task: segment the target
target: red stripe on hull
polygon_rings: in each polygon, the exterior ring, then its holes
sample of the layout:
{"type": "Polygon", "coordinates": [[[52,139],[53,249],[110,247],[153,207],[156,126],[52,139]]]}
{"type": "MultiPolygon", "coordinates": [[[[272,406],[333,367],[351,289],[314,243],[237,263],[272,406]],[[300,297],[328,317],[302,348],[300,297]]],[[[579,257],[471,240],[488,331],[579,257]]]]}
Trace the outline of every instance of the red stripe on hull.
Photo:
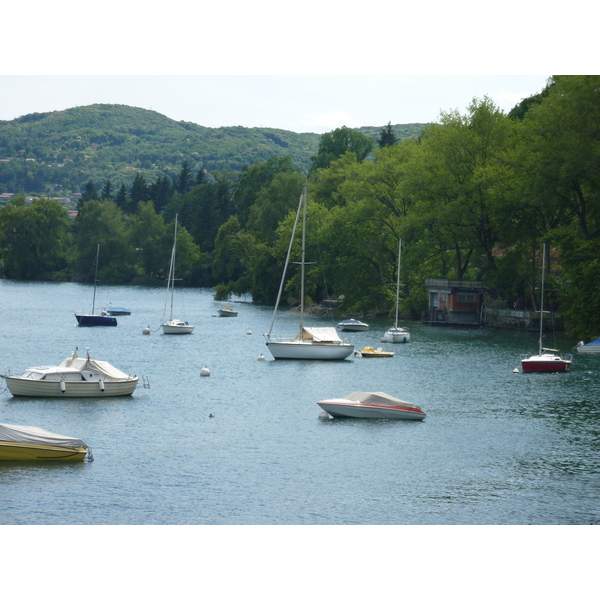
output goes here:
{"type": "Polygon", "coordinates": [[[564,372],[568,370],[570,363],[562,362],[558,362],[542,361],[540,362],[521,362],[522,366],[523,372],[564,372]]]}

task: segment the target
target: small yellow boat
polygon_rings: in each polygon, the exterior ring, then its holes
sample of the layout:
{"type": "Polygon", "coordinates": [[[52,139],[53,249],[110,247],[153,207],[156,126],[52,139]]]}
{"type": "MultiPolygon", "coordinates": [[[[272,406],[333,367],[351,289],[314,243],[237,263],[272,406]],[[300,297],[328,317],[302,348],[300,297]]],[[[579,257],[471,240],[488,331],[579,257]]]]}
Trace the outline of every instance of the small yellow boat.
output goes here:
{"type": "Polygon", "coordinates": [[[360,350],[355,350],[354,353],[355,357],[394,357],[394,351],[385,351],[381,348],[374,349],[373,347],[368,347],[368,346],[360,350]]]}
{"type": "Polygon", "coordinates": [[[82,440],[49,432],[37,427],[0,424],[0,460],[17,461],[47,461],[51,460],[70,461],[82,461],[87,457],[90,462],[94,459],[91,450],[82,440]]]}

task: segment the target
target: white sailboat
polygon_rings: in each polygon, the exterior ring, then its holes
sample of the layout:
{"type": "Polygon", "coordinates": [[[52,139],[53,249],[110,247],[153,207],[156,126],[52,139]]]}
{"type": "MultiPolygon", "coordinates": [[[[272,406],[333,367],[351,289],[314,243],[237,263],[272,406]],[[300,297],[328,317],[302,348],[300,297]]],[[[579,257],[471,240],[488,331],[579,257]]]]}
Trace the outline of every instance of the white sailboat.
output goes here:
{"type": "Polygon", "coordinates": [[[163,334],[191,334],[195,327],[191,325],[188,322],[173,318],[174,285],[175,277],[176,246],[177,240],[177,224],[178,220],[176,214],[175,221],[175,227],[174,242],[172,250],[167,287],[167,302],[169,295],[169,289],[170,291],[170,316],[169,320],[162,324],[163,334]]]}
{"type": "Polygon", "coordinates": [[[401,239],[399,239],[398,265],[397,282],[396,304],[395,325],[391,327],[385,332],[384,337],[385,341],[393,343],[405,343],[410,341],[410,333],[406,328],[398,327],[399,294],[400,288],[400,276],[401,254],[401,239]]]}
{"type": "Polygon", "coordinates": [[[328,360],[342,360],[351,355],[354,349],[354,345],[342,341],[338,335],[335,327],[304,327],[304,289],[305,267],[305,241],[307,200],[306,196],[307,190],[305,185],[302,192],[295,221],[276,303],[269,331],[265,336],[267,347],[275,359],[328,360]],[[277,337],[272,335],[273,327],[285,280],[286,273],[301,209],[303,210],[302,248],[301,267],[301,300],[299,333],[294,337],[277,337]]]}

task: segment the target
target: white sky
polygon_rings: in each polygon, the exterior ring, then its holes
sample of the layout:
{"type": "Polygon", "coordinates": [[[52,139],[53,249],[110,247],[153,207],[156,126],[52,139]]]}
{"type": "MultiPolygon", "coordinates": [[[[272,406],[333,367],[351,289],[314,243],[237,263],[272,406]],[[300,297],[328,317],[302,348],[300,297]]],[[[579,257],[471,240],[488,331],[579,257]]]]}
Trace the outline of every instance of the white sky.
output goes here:
{"type": "Polygon", "coordinates": [[[240,76],[56,76],[0,76],[0,120],[11,120],[27,113],[52,111],[98,103],[122,104],[154,110],[172,119],[189,121],[208,127],[230,126],[271,127],[293,131],[322,133],[339,127],[382,126],[390,121],[394,124],[433,122],[438,119],[441,110],[457,109],[463,112],[474,97],[490,96],[499,107],[507,111],[524,98],[542,90],[549,75],[511,76],[290,76],[279,75],[267,76],[252,75],[240,76]]]}
{"type": "Polygon", "coordinates": [[[52,3],[8,3],[3,9],[3,58],[0,68],[0,120],[11,120],[28,113],[53,111],[97,103],[113,103],[151,109],[173,119],[189,121],[208,127],[241,125],[247,127],[265,126],[300,132],[323,133],[344,125],[349,127],[437,121],[441,112],[456,109],[464,113],[471,100],[488,95],[505,112],[524,98],[541,91],[552,74],[597,72],[593,8],[582,0],[572,0],[567,8],[549,3],[543,11],[535,0],[507,0],[501,5],[484,6],[479,0],[432,1],[408,5],[381,0],[359,3],[354,0],[305,0],[300,5],[271,0],[231,1],[210,7],[203,3],[107,0],[93,9],[77,0],[56,0],[52,3]]]}

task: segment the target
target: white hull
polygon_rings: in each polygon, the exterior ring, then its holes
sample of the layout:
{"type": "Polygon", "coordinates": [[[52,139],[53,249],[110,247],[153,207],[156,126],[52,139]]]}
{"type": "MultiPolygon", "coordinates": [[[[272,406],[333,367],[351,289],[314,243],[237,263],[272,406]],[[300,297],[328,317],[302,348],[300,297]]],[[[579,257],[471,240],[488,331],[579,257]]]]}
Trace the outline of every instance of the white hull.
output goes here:
{"type": "Polygon", "coordinates": [[[406,343],[410,342],[410,333],[406,330],[389,331],[385,331],[384,338],[386,342],[395,343],[406,343]]]}
{"type": "Polygon", "coordinates": [[[162,323],[163,334],[190,334],[194,331],[194,326],[189,325],[179,321],[169,321],[163,324],[162,323]]]}
{"type": "Polygon", "coordinates": [[[286,342],[277,342],[269,341],[266,344],[274,359],[326,360],[342,360],[353,354],[354,346],[350,344],[329,344],[305,342],[297,340],[286,342]]]}
{"type": "Polygon", "coordinates": [[[237,317],[239,312],[235,311],[230,311],[222,309],[218,310],[220,316],[223,317],[237,317]]]}
{"type": "Polygon", "coordinates": [[[129,396],[135,391],[138,381],[137,377],[122,382],[96,381],[68,381],[62,382],[62,386],[60,381],[39,381],[7,376],[5,378],[7,386],[13,396],[34,397],[52,397],[56,398],[65,397],[79,398],[100,397],[112,397],[129,396]],[[64,391],[60,388],[64,387],[64,391]]]}
{"type": "Polygon", "coordinates": [[[586,354],[600,354],[600,346],[595,346],[588,347],[584,346],[577,348],[577,352],[579,353],[586,354]]]}
{"type": "Polygon", "coordinates": [[[407,420],[423,420],[427,415],[419,409],[381,406],[360,404],[349,402],[342,399],[336,400],[320,401],[316,403],[333,417],[354,418],[386,419],[407,420]]]}

